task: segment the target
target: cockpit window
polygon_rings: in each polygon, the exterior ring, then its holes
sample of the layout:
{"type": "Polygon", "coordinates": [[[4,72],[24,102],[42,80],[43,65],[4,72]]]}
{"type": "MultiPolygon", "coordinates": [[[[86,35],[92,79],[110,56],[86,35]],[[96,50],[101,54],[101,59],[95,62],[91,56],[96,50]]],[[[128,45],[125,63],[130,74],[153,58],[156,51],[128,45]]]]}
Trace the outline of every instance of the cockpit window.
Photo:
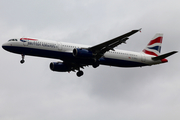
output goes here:
{"type": "Polygon", "coordinates": [[[8,41],[17,41],[17,39],[11,39],[8,41]]]}

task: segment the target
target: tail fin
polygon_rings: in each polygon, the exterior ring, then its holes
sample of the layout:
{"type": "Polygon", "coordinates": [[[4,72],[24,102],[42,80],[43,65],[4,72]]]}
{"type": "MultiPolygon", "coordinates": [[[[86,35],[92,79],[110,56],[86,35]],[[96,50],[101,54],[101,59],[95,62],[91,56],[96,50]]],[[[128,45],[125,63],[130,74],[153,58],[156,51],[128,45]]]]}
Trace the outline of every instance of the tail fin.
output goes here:
{"type": "Polygon", "coordinates": [[[157,33],[152,39],[147,46],[143,51],[145,54],[154,55],[155,56],[159,56],[161,51],[162,40],[163,38],[163,34],[157,33]]]}

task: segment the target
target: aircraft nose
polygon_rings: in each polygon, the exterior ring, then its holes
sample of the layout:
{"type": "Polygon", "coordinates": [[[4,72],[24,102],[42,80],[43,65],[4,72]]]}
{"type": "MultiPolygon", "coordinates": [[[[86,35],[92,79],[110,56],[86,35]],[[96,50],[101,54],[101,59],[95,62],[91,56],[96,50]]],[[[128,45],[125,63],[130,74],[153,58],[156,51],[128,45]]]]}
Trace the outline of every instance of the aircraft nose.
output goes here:
{"type": "Polygon", "coordinates": [[[8,47],[7,43],[4,43],[2,46],[3,49],[6,50],[8,49],[8,47]]]}
{"type": "Polygon", "coordinates": [[[3,43],[2,47],[4,50],[6,48],[4,44],[3,43]]]}

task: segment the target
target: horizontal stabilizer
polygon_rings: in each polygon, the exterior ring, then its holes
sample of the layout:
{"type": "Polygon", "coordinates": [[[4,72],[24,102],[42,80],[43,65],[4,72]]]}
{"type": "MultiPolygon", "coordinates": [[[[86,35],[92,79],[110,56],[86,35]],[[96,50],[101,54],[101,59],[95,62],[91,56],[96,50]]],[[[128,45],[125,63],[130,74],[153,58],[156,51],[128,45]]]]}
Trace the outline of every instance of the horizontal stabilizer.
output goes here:
{"type": "Polygon", "coordinates": [[[162,55],[156,56],[158,57],[153,57],[152,60],[161,60],[174,54],[178,52],[179,51],[173,51],[162,55]]]}

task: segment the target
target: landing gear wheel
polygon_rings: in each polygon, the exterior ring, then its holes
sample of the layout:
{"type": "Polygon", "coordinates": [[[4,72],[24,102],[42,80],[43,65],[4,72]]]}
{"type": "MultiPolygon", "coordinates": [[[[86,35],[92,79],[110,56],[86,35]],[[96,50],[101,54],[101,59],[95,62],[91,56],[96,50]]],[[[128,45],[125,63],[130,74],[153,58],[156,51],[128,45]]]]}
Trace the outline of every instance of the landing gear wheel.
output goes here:
{"type": "Polygon", "coordinates": [[[20,62],[22,65],[25,61],[26,60],[21,60],[20,62]]]}
{"type": "Polygon", "coordinates": [[[75,74],[79,77],[80,77],[84,74],[83,71],[79,71],[75,74]]]}
{"type": "Polygon", "coordinates": [[[99,63],[95,63],[91,66],[93,66],[93,68],[97,68],[99,65],[99,63]]]}

